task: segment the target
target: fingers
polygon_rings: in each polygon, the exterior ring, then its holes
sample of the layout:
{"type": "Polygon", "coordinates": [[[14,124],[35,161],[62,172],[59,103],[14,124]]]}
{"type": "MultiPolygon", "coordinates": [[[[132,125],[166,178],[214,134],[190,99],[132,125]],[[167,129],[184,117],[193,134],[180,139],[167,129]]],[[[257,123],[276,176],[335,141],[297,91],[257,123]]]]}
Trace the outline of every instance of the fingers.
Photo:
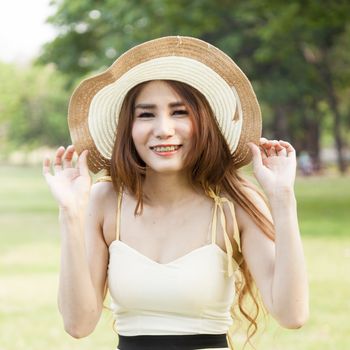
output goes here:
{"type": "Polygon", "coordinates": [[[49,157],[47,156],[45,156],[43,160],[43,164],[42,173],[43,174],[45,178],[47,178],[51,176],[52,176],[50,172],[50,164],[51,162],[49,157]]]}
{"type": "MultiPolygon", "coordinates": [[[[43,160],[42,174],[43,174],[47,181],[51,176],[52,178],[51,169],[51,163],[50,156],[45,156],[43,160]]],[[[62,146],[58,148],[55,155],[54,166],[54,171],[57,172],[61,170],[62,160],[62,156],[64,152],[64,147],[62,146]]]]}
{"type": "Polygon", "coordinates": [[[260,146],[259,146],[261,154],[261,156],[263,160],[267,158],[268,156],[268,154],[265,148],[260,146]]]}
{"type": "Polygon", "coordinates": [[[75,152],[75,148],[74,145],[69,145],[66,150],[63,146],[62,146],[57,149],[55,157],[54,168],[55,172],[58,172],[66,168],[71,168],[73,167],[72,160],[75,152]]]}
{"type": "Polygon", "coordinates": [[[64,168],[72,167],[72,161],[75,151],[75,149],[73,145],[69,145],[71,146],[68,146],[65,153],[63,157],[63,162],[64,168]]]}
{"type": "Polygon", "coordinates": [[[77,166],[81,175],[85,176],[89,176],[89,173],[87,161],[88,150],[84,150],[80,155],[78,159],[78,161],[77,166]]]}
{"type": "Polygon", "coordinates": [[[268,157],[275,156],[287,156],[291,153],[296,151],[294,149],[291,145],[291,144],[285,141],[281,140],[277,141],[278,140],[269,140],[265,138],[261,138],[260,141],[260,146],[263,150],[264,148],[265,153],[268,157]]]}
{"type": "Polygon", "coordinates": [[[277,140],[268,140],[265,138],[261,138],[260,141],[260,146],[264,151],[267,157],[276,156],[278,155],[278,151],[280,151],[279,144],[277,140]]]}
{"type": "Polygon", "coordinates": [[[60,146],[57,150],[55,155],[54,166],[54,171],[55,173],[61,171],[62,169],[62,157],[65,151],[65,148],[62,146],[60,146]]]}
{"type": "MultiPolygon", "coordinates": [[[[62,145],[57,149],[55,154],[53,166],[54,170],[54,174],[56,174],[67,168],[73,168],[73,158],[75,151],[74,145],[69,145],[66,150],[62,145]]],[[[89,176],[89,172],[87,160],[88,150],[84,150],[80,155],[77,162],[76,166],[79,171],[81,175],[89,176]]],[[[42,173],[48,182],[53,175],[51,173],[51,161],[49,156],[45,156],[43,160],[42,173]]]]}
{"type": "Polygon", "coordinates": [[[262,162],[262,157],[267,157],[263,155],[262,154],[261,150],[258,146],[251,142],[249,142],[248,145],[253,155],[253,157],[252,162],[253,160],[253,165],[254,169],[257,169],[258,167],[262,162]]]}
{"type": "Polygon", "coordinates": [[[289,156],[293,154],[295,154],[295,150],[291,144],[285,141],[280,140],[279,142],[285,149],[288,157],[289,156]]]}
{"type": "MultiPolygon", "coordinates": [[[[73,145],[69,145],[66,150],[63,146],[60,146],[56,151],[53,164],[54,172],[56,173],[62,170],[62,168],[68,168],[73,166],[72,164],[72,160],[74,155],[75,149],[73,145]]],[[[49,156],[45,156],[43,160],[43,174],[44,176],[49,175],[51,175],[50,171],[51,161],[49,156]]]]}

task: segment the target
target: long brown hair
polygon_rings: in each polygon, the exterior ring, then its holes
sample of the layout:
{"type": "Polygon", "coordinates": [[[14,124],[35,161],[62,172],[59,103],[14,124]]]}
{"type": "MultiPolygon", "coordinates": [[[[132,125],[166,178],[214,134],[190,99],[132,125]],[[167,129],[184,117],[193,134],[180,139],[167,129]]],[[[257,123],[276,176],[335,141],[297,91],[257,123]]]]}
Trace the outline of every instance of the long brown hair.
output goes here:
{"type": "MultiPolygon", "coordinates": [[[[261,191],[239,174],[232,161],[229,148],[217,124],[212,111],[205,97],[199,91],[184,83],[175,81],[165,80],[171,87],[183,100],[190,112],[193,124],[192,147],[185,160],[185,165],[191,185],[202,187],[206,191],[213,187],[217,193],[223,192],[246,211],[266,236],[274,241],[274,229],[271,222],[256,206],[249,195],[249,190],[254,190],[266,200],[261,191]]],[[[145,164],[138,154],[132,140],[131,132],[133,120],[135,101],[146,82],[138,85],[129,91],[124,100],[120,113],[111,163],[111,173],[114,189],[118,192],[123,185],[138,200],[135,209],[135,215],[141,214],[143,207],[143,183],[145,176],[145,164]]],[[[246,344],[258,329],[257,320],[260,309],[252,277],[244,260],[240,265],[241,280],[235,282],[238,295],[238,308],[240,312],[249,322],[246,344]],[[254,311],[248,311],[245,300],[248,295],[253,302],[254,311]]],[[[232,317],[237,317],[233,304],[231,311],[232,317]]]]}

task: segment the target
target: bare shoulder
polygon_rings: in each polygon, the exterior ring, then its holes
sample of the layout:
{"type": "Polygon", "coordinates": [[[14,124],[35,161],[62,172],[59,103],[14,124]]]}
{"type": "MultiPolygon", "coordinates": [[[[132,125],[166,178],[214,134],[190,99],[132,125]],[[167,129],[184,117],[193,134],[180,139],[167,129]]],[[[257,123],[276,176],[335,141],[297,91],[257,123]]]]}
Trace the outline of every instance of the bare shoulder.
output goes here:
{"type": "Polygon", "coordinates": [[[93,213],[96,218],[98,218],[98,221],[102,222],[104,215],[105,210],[110,202],[114,200],[116,195],[113,186],[112,182],[98,182],[93,184],[91,188],[89,202],[90,212],[93,213]]]}
{"type": "MultiPolygon", "coordinates": [[[[270,210],[266,202],[258,192],[252,188],[248,187],[244,187],[245,193],[253,205],[268,219],[272,221],[272,218],[270,210]]],[[[237,203],[234,199],[232,199],[235,205],[235,211],[238,225],[241,233],[245,231],[248,228],[255,225],[253,218],[252,219],[251,214],[246,211],[241,204],[237,203]]]]}
{"type": "Polygon", "coordinates": [[[112,182],[108,181],[100,181],[102,182],[97,182],[92,185],[91,190],[91,194],[92,194],[98,198],[104,198],[109,195],[110,195],[112,190],[114,191],[112,182]]]}
{"type": "Polygon", "coordinates": [[[272,256],[274,249],[274,243],[263,231],[263,229],[259,226],[254,218],[262,215],[266,217],[269,221],[273,222],[271,212],[267,204],[261,194],[252,188],[245,186],[244,189],[246,197],[250,200],[247,202],[239,204],[234,200],[236,217],[240,233],[241,243],[243,256],[247,261],[249,266],[251,266],[253,260],[260,256],[268,256],[272,256]],[[258,249],[260,255],[255,254],[258,249]],[[252,213],[249,209],[253,209],[252,213]],[[254,205],[255,211],[253,208],[254,205]]]}
{"type": "Polygon", "coordinates": [[[90,193],[90,200],[96,205],[100,205],[104,203],[107,199],[113,195],[115,196],[115,193],[112,182],[97,182],[92,185],[90,193]]]}

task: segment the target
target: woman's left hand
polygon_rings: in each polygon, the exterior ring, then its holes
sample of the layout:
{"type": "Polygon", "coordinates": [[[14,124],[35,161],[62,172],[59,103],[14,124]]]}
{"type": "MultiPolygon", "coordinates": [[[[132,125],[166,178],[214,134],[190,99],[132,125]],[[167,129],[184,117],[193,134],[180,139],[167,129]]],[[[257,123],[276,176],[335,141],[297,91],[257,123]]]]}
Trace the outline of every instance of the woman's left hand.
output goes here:
{"type": "Polygon", "coordinates": [[[294,149],[290,143],[280,140],[268,140],[265,138],[260,138],[259,147],[253,143],[248,143],[253,155],[253,166],[254,174],[263,189],[268,196],[281,193],[288,191],[293,190],[296,171],[296,154],[294,149]]]}

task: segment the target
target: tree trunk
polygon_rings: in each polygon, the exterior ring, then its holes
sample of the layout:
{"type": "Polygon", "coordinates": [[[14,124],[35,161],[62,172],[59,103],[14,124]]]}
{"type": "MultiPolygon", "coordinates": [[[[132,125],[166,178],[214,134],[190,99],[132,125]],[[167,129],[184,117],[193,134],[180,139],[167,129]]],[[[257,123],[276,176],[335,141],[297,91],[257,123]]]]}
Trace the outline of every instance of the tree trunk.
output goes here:
{"type": "Polygon", "coordinates": [[[278,105],[274,107],[274,116],[273,131],[274,139],[279,140],[289,140],[288,118],[287,116],[288,114],[288,109],[286,106],[278,105]]]}
{"type": "Polygon", "coordinates": [[[313,97],[310,107],[311,109],[309,114],[313,117],[308,119],[308,134],[310,135],[309,139],[308,150],[312,157],[315,171],[318,172],[322,170],[321,157],[320,158],[321,144],[321,115],[318,111],[318,106],[317,108],[318,101],[313,97]]]}
{"type": "Polygon", "coordinates": [[[318,120],[314,119],[308,119],[307,122],[308,125],[307,130],[307,138],[306,143],[307,150],[311,157],[313,162],[313,166],[315,171],[318,172],[321,170],[320,149],[320,124],[318,120]]]}
{"type": "Polygon", "coordinates": [[[320,64],[320,71],[326,85],[328,103],[334,117],[333,124],[333,133],[336,147],[337,155],[338,168],[341,174],[345,174],[347,167],[346,161],[343,152],[343,142],[341,134],[341,118],[338,106],[338,103],[333,83],[330,69],[325,55],[324,61],[320,64]]]}

